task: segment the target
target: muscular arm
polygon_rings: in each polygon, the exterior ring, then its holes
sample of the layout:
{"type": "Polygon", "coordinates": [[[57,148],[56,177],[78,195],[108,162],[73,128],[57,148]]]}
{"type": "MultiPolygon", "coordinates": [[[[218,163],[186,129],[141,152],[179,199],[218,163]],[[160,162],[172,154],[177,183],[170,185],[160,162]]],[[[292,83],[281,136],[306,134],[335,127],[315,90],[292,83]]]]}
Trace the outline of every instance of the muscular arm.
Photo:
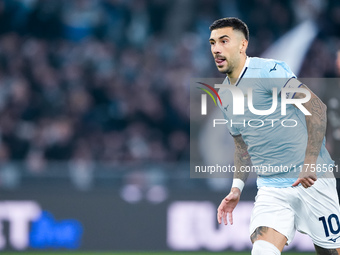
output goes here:
{"type": "MultiPolygon", "coordinates": [[[[311,98],[308,102],[303,105],[312,115],[306,115],[306,120],[308,136],[308,141],[306,151],[306,159],[317,161],[316,160],[319,154],[324,136],[325,136],[327,120],[326,110],[327,108],[325,104],[311,91],[304,85],[300,87],[309,90],[311,94],[311,98]]],[[[306,96],[301,93],[297,93],[294,98],[302,98],[306,96]]]]}
{"type": "MultiPolygon", "coordinates": [[[[303,105],[312,115],[306,115],[306,121],[308,137],[307,145],[305,155],[304,166],[303,171],[307,171],[306,167],[316,163],[322,144],[325,134],[326,130],[327,118],[326,111],[327,107],[317,96],[304,85],[300,87],[306,89],[311,93],[311,99],[303,105]]],[[[300,182],[305,188],[313,185],[316,178],[315,173],[311,178],[312,180],[308,179],[308,174],[303,177],[307,178],[305,182],[300,182]]],[[[297,93],[294,98],[304,98],[305,94],[301,93],[297,93]]]]}
{"type": "Polygon", "coordinates": [[[248,153],[247,148],[248,147],[245,143],[241,135],[234,137],[235,149],[234,159],[234,163],[236,168],[236,172],[234,174],[234,178],[241,179],[245,183],[249,175],[249,171],[241,171],[241,166],[251,166],[252,164],[250,156],[248,153]]]}

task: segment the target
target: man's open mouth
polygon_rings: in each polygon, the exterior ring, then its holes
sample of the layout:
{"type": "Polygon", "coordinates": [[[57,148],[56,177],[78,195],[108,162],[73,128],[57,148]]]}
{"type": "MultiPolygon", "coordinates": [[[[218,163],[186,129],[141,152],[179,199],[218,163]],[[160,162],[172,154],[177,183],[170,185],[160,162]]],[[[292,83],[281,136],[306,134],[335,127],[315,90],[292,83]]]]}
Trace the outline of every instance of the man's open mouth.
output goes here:
{"type": "Polygon", "coordinates": [[[218,65],[224,64],[224,63],[226,60],[226,58],[224,57],[217,57],[216,56],[215,61],[218,65]]]}

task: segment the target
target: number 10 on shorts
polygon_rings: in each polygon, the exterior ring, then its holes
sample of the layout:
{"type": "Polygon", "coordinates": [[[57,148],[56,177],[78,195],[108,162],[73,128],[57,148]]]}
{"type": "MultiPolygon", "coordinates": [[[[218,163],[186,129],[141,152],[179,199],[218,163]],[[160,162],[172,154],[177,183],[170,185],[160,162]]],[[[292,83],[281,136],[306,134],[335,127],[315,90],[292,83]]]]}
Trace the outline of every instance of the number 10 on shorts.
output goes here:
{"type": "Polygon", "coordinates": [[[330,214],[326,222],[326,218],[323,216],[319,218],[319,221],[322,221],[325,232],[326,237],[328,237],[330,232],[333,234],[338,234],[340,231],[340,225],[338,216],[335,214],[330,214]],[[334,227],[335,223],[336,225],[335,230],[334,227]]]}

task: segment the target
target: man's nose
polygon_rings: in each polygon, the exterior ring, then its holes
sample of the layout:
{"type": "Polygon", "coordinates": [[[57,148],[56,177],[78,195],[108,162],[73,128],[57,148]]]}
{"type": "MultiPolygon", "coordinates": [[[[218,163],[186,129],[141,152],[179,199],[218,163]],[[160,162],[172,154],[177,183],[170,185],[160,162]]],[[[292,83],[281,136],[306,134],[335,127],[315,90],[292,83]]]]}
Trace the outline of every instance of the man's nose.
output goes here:
{"type": "Polygon", "coordinates": [[[214,55],[219,54],[221,53],[221,49],[219,45],[217,45],[217,44],[213,46],[212,51],[214,55]]]}

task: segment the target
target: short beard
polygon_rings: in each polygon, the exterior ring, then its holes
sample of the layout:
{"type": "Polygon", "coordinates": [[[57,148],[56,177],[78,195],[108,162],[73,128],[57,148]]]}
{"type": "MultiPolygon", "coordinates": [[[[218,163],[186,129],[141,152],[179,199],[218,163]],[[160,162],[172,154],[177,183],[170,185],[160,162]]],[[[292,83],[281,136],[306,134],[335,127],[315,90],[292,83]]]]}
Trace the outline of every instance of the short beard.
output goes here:
{"type": "Polygon", "coordinates": [[[226,70],[220,70],[218,71],[224,74],[228,75],[232,73],[234,68],[232,67],[234,66],[228,66],[226,70]]]}
{"type": "Polygon", "coordinates": [[[229,75],[233,72],[235,68],[234,61],[233,61],[229,59],[229,61],[227,61],[228,65],[226,69],[224,70],[219,71],[224,74],[229,75]]]}

